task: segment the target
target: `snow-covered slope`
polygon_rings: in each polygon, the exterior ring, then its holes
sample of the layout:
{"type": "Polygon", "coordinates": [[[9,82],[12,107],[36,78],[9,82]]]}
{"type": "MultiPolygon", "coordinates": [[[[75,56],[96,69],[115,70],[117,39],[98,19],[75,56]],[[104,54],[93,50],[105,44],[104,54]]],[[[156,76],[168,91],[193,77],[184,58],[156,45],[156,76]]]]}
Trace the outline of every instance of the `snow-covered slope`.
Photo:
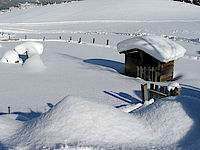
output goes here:
{"type": "Polygon", "coordinates": [[[110,1],[104,0],[84,0],[86,1],[75,2],[56,5],[52,5],[43,7],[32,8],[28,10],[15,11],[14,13],[7,13],[0,16],[1,23],[8,22],[39,22],[37,23],[46,22],[55,22],[60,21],[58,22],[69,21],[82,21],[82,23],[89,21],[93,22],[101,20],[103,21],[107,20],[108,21],[122,20],[129,21],[133,20],[138,21],[146,21],[169,20],[183,20],[188,19],[195,20],[199,19],[198,16],[200,10],[198,6],[194,6],[168,0],[108,0],[110,1]]]}

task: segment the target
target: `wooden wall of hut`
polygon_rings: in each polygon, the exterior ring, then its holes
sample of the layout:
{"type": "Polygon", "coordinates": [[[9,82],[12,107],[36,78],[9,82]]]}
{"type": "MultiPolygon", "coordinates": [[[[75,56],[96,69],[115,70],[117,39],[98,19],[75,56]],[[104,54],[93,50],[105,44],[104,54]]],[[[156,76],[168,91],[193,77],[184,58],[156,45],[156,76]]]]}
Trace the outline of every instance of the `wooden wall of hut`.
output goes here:
{"type": "Polygon", "coordinates": [[[140,50],[136,49],[128,51],[125,54],[125,74],[129,76],[138,77],[143,78],[143,79],[148,81],[152,81],[156,82],[156,81],[160,82],[169,81],[173,79],[174,65],[174,61],[171,61],[167,63],[161,62],[148,54],[140,50]],[[141,69],[145,69],[141,71],[144,73],[139,73],[140,76],[138,76],[138,71],[138,67],[141,69]],[[154,74],[154,78],[152,77],[150,78],[148,73],[150,73],[151,71],[151,75],[154,74]],[[152,73],[153,68],[157,68],[155,69],[155,73],[152,73]],[[148,72],[148,68],[152,70],[148,72]]]}

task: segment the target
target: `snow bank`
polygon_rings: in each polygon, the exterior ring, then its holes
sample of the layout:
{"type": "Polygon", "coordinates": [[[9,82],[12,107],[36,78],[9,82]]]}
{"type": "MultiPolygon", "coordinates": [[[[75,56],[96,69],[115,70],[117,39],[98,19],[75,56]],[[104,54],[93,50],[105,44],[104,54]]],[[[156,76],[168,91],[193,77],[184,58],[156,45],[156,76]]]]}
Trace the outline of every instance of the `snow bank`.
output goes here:
{"type": "Polygon", "coordinates": [[[12,50],[11,51],[7,51],[3,56],[1,59],[1,62],[6,63],[22,63],[22,61],[19,57],[18,53],[12,50]]]}
{"type": "Polygon", "coordinates": [[[18,121],[8,118],[8,115],[0,115],[0,149],[1,147],[1,140],[2,140],[10,136],[15,133],[16,133],[17,130],[20,126],[21,128],[22,123],[18,121]]]}
{"type": "Polygon", "coordinates": [[[27,59],[23,65],[23,69],[27,70],[25,71],[34,72],[38,72],[42,71],[46,69],[46,67],[42,61],[40,57],[41,56],[34,54],[36,55],[33,55],[29,58],[27,59]]]}
{"type": "MultiPolygon", "coordinates": [[[[163,147],[175,144],[185,136],[191,129],[194,123],[192,119],[189,116],[182,103],[183,101],[187,101],[187,103],[191,103],[188,101],[192,98],[179,97],[178,99],[173,98],[169,98],[161,99],[153,104],[138,110],[139,111],[133,112],[133,116],[134,115],[141,119],[146,128],[150,128],[152,133],[156,137],[158,141],[156,142],[160,143],[159,147],[163,147]]],[[[191,109],[190,107],[187,109],[191,109]]]]}
{"type": "Polygon", "coordinates": [[[27,52],[29,57],[30,57],[35,54],[39,54],[39,55],[43,53],[43,48],[44,50],[43,44],[35,42],[25,42],[25,43],[18,45],[15,47],[15,51],[19,54],[25,54],[27,52]]]}
{"type": "Polygon", "coordinates": [[[144,136],[148,133],[142,124],[137,119],[126,113],[120,111],[116,109],[111,106],[109,106],[88,101],[81,98],[71,97],[67,97],[59,103],[51,110],[39,118],[26,123],[22,129],[16,135],[17,138],[12,139],[12,144],[22,144],[25,146],[29,145],[31,149],[37,145],[36,149],[43,145],[51,146],[57,143],[62,143],[66,144],[75,145],[78,143],[78,145],[109,145],[111,144],[115,146],[118,144],[121,144],[134,143],[134,145],[141,145],[144,140],[149,141],[149,136],[143,137],[139,136],[144,134],[144,136]]]}
{"type": "Polygon", "coordinates": [[[186,51],[186,49],[181,46],[173,41],[164,38],[159,36],[152,36],[147,35],[149,36],[143,36],[131,38],[120,42],[117,44],[117,48],[120,54],[121,53],[122,53],[132,49],[139,49],[145,52],[158,60],[162,62],[168,62],[183,57],[186,51]]]}
{"type": "MultiPolygon", "coordinates": [[[[90,145],[96,147],[108,149],[132,148],[144,148],[148,149],[153,147],[158,148],[171,146],[181,140],[188,132],[191,128],[194,122],[188,115],[180,100],[172,100],[170,99],[160,100],[152,105],[147,106],[131,114],[125,113],[120,110],[107,105],[101,104],[75,97],[68,96],[49,111],[38,118],[32,120],[25,123],[23,127],[11,138],[5,142],[7,146],[12,147],[20,146],[29,149],[38,149],[44,146],[47,147],[54,147],[57,143],[61,143],[62,145],[81,146],[86,146],[90,145]]],[[[185,101],[188,101],[186,97],[185,101]]]]}

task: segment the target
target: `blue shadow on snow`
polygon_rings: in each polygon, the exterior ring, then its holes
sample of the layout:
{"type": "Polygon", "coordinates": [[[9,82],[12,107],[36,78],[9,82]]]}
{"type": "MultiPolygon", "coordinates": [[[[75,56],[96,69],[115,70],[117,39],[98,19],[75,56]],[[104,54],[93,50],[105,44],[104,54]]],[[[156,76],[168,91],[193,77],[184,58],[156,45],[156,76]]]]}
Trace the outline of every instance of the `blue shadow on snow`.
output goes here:
{"type": "Polygon", "coordinates": [[[181,95],[185,97],[176,97],[177,100],[181,103],[183,108],[188,116],[193,120],[193,125],[189,132],[178,142],[178,147],[180,147],[183,149],[199,149],[199,144],[196,145],[196,143],[199,143],[200,139],[200,101],[200,88],[195,87],[190,85],[182,84],[182,88],[181,95]]]}
{"type": "Polygon", "coordinates": [[[19,53],[19,58],[21,58],[23,62],[24,63],[28,57],[26,56],[28,55],[20,55],[19,53]]]}
{"type": "Polygon", "coordinates": [[[17,114],[18,115],[16,119],[16,120],[23,121],[27,121],[40,116],[42,113],[40,112],[35,112],[31,110],[29,111],[31,112],[14,112],[11,114],[17,114]]]}
{"type": "MultiPolygon", "coordinates": [[[[122,92],[116,93],[118,92],[109,91],[111,92],[105,91],[103,91],[104,93],[113,97],[117,99],[127,103],[130,104],[134,104],[141,103],[141,101],[140,101],[129,94],[122,92]]],[[[126,105],[119,105],[121,106],[116,106],[117,108],[125,106],[126,105]]]]}
{"type": "Polygon", "coordinates": [[[124,63],[119,62],[117,61],[102,59],[86,59],[88,60],[83,60],[83,62],[99,66],[101,66],[113,69],[120,73],[124,74],[125,67],[124,63]]]}

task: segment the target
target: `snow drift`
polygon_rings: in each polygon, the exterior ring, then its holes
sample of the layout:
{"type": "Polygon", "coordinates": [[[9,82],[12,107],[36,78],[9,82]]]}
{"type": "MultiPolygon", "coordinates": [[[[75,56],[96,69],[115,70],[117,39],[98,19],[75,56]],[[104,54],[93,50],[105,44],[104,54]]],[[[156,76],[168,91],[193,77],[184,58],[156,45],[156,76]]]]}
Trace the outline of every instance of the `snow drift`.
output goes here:
{"type": "MultiPolygon", "coordinates": [[[[32,120],[27,122],[8,140],[4,143],[9,147],[17,147],[15,146],[25,147],[29,149],[37,149],[44,146],[53,148],[56,144],[60,143],[73,146],[93,146],[107,149],[107,148],[111,149],[128,148],[132,149],[135,148],[150,148],[172,147],[185,136],[192,127],[194,122],[188,115],[182,103],[187,104],[189,103],[189,98],[181,97],[176,100],[172,99],[167,99],[161,100],[151,105],[145,107],[131,114],[126,113],[107,105],[94,102],[80,98],[70,96],[65,98],[49,111],[38,118],[32,120]]],[[[192,104],[200,106],[199,102],[191,100],[192,104]]],[[[186,110],[190,110],[192,108],[188,104],[186,110]]],[[[199,114],[199,110],[197,110],[199,114]]]]}
{"type": "Polygon", "coordinates": [[[31,57],[27,59],[23,65],[23,69],[24,69],[29,72],[38,72],[42,71],[46,69],[46,67],[41,59],[39,55],[32,55],[31,57]]]}
{"type": "Polygon", "coordinates": [[[6,52],[5,53],[1,59],[1,62],[6,63],[14,63],[12,64],[17,63],[22,63],[22,59],[20,58],[19,57],[18,53],[12,50],[6,52]]]}
{"type": "Polygon", "coordinates": [[[16,130],[23,124],[19,121],[14,120],[10,118],[9,118],[6,116],[1,115],[0,118],[0,134],[1,132],[0,137],[0,150],[1,148],[1,140],[5,139],[6,138],[10,135],[12,135],[15,131],[16,133],[16,130]]]}

